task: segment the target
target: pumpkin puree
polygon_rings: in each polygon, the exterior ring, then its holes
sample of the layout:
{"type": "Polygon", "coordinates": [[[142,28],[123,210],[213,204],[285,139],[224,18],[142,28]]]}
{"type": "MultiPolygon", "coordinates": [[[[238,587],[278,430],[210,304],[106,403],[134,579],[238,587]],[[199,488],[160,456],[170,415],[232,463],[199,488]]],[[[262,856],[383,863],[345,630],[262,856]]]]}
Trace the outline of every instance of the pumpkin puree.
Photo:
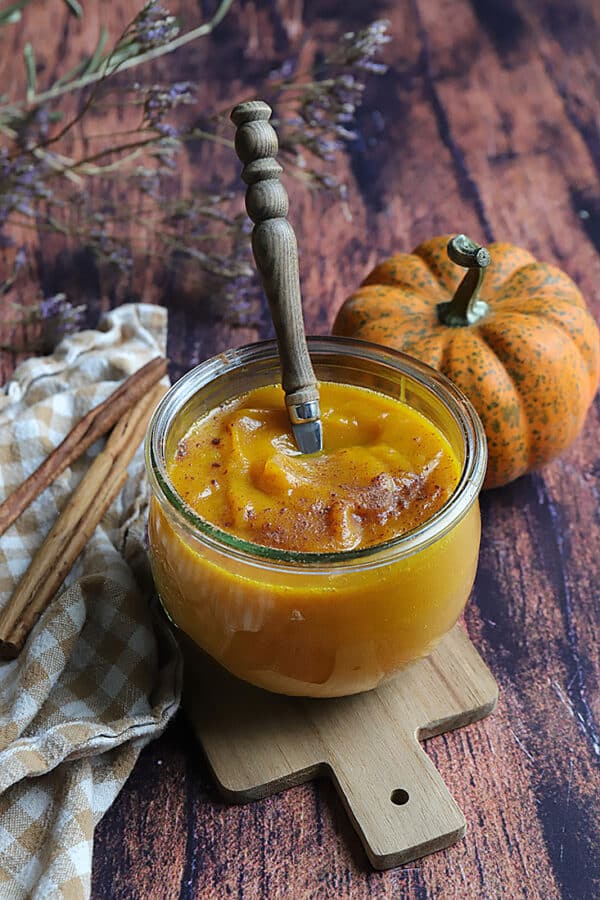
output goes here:
{"type": "Polygon", "coordinates": [[[458,482],[459,466],[447,441],[434,426],[418,412],[392,398],[348,385],[327,383],[320,388],[324,450],[308,457],[299,453],[291,433],[280,387],[259,388],[228,403],[194,424],[182,440],[168,469],[172,484],[186,503],[207,521],[246,540],[279,549],[316,552],[348,550],[384,542],[417,527],[443,505],[458,482]]]}
{"type": "MultiPolygon", "coordinates": [[[[337,696],[370,689],[410,662],[429,653],[459,617],[473,584],[479,547],[480,521],[477,503],[445,533],[419,551],[395,560],[383,556],[346,564],[300,565],[257,558],[252,563],[230,550],[196,539],[178,526],[152,498],[149,527],[154,575],[165,608],[183,631],[223,666],[247,681],[277,692],[313,696],[337,696]]],[[[296,450],[279,387],[259,388],[230,402],[193,424],[166,465],[171,483],[187,504],[206,520],[245,540],[282,550],[331,552],[373,546],[414,528],[437,512],[457,486],[461,468],[447,439],[426,417],[399,401],[356,386],[322,383],[320,389],[324,451],[305,457],[296,450]]]]}

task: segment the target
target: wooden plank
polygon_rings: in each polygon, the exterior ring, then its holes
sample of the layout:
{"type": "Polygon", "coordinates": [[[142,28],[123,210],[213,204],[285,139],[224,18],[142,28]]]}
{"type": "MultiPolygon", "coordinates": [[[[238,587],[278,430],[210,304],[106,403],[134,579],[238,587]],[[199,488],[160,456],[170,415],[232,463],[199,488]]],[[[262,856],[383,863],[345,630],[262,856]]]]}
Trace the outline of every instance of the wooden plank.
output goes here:
{"type": "MultiPolygon", "coordinates": [[[[543,471],[483,499],[485,530],[475,599],[483,618],[478,628],[504,686],[508,680],[509,727],[533,764],[530,785],[536,798],[537,839],[544,847],[544,856],[562,893],[578,896],[582,871],[590,873],[587,846],[600,846],[600,828],[597,824],[597,767],[600,744],[597,718],[590,704],[600,682],[600,661],[597,650],[597,619],[591,609],[598,545],[596,520],[597,496],[583,485],[591,483],[589,472],[597,457],[598,414],[593,407],[583,436],[561,459],[543,471]],[[554,752],[545,754],[544,731],[551,720],[554,752]],[[562,809],[567,802],[570,810],[570,829],[563,826],[562,809]]],[[[559,73],[571,72],[571,59],[555,51],[551,66],[541,4],[525,13],[525,4],[505,4],[491,34],[494,4],[476,3],[447,30],[424,4],[423,23],[432,56],[437,60],[440,101],[448,112],[449,127],[471,178],[478,184],[494,237],[506,237],[564,268],[579,284],[598,313],[597,278],[600,272],[597,250],[573,201],[597,182],[597,168],[583,130],[573,127],[559,73]],[[463,79],[444,77],[456,46],[478,47],[464,63],[463,79]]]]}

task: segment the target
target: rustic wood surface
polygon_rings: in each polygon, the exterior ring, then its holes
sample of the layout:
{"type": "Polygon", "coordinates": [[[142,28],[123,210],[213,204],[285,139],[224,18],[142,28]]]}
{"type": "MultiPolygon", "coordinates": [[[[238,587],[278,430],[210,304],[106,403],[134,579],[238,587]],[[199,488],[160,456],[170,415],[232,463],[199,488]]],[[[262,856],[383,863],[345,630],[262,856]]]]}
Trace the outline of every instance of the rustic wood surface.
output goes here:
{"type": "MultiPolygon", "coordinates": [[[[483,541],[476,587],[465,617],[468,632],[500,683],[499,709],[482,723],[426,742],[427,750],[469,822],[466,838],[448,849],[390,872],[373,873],[332,787],[325,782],[304,785],[270,799],[235,808],[222,803],[183,716],[145,750],[122,793],[97,830],[92,891],[94,898],[386,898],[594,898],[600,896],[599,764],[600,760],[600,678],[598,602],[599,403],[597,397],[582,437],[559,461],[483,498],[483,541]]],[[[341,34],[382,15],[389,19],[394,40],[386,49],[389,73],[370,80],[356,140],[336,165],[348,182],[350,219],[331,197],[313,194],[289,178],[290,216],[298,236],[308,331],[326,334],[338,305],[376,261],[393,250],[408,250],[429,235],[461,230],[478,240],[507,239],[564,268],[577,281],[596,313],[600,314],[600,130],[600,9],[594,0],[320,0],[238,0],[214,37],[152,67],[157,78],[165,72],[201,82],[199,119],[258,93],[270,69],[299,52],[306,58],[341,34]]],[[[213,352],[270,334],[265,306],[260,307],[257,324],[222,317],[208,294],[160,279],[151,265],[134,273],[129,296],[165,303],[170,311],[169,350],[174,378],[213,352]]],[[[134,0],[86,4],[84,23],[77,23],[64,4],[49,1],[29,10],[11,45],[0,57],[0,84],[15,78],[13,58],[30,38],[44,34],[44,54],[68,67],[71,35],[81,35],[93,47],[100,20],[123,24],[138,5],[134,0]]],[[[57,256],[51,239],[40,240],[38,262],[46,292],[66,289],[89,304],[90,321],[119,298],[87,255],[57,256]]],[[[239,186],[239,162],[228,152],[204,144],[188,148],[175,187],[185,193],[201,178],[226,187],[239,186]]],[[[190,25],[212,10],[213,2],[174,1],[171,5],[190,25]]],[[[6,378],[16,360],[4,355],[2,374],[6,378]]]]}

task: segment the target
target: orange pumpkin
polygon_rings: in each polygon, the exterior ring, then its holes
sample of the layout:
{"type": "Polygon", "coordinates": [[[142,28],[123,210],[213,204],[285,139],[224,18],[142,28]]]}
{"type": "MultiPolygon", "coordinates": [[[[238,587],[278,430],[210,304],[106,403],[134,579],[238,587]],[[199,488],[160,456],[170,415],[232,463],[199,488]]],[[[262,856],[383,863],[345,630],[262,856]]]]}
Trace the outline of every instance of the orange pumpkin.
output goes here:
{"type": "Polygon", "coordinates": [[[443,372],[470,397],[482,420],[488,440],[489,462],[484,488],[500,486],[554,458],[572,442],[579,433],[596,390],[600,372],[600,343],[598,329],[579,290],[570,278],[555,266],[538,262],[528,251],[507,243],[494,243],[487,250],[460,235],[436,237],[420,245],[410,254],[397,254],[378,265],[340,309],[333,327],[334,334],[351,336],[390,346],[414,356],[443,372]]]}

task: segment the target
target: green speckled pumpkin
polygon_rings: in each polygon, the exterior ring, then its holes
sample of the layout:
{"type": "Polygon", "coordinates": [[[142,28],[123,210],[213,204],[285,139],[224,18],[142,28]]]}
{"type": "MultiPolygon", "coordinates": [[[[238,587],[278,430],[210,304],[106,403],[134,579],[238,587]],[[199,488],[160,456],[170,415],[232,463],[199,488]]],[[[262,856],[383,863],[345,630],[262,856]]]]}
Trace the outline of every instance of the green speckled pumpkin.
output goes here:
{"type": "Polygon", "coordinates": [[[484,488],[498,487],[553,459],[577,437],[597,388],[600,370],[600,343],[598,329],[576,285],[565,273],[551,265],[538,262],[528,251],[507,243],[493,243],[488,252],[464,236],[438,236],[418,246],[411,254],[397,254],[378,265],[340,309],[333,327],[334,334],[357,337],[407,352],[443,372],[468,395],[482,419],[488,440],[489,460],[484,488]]]}

